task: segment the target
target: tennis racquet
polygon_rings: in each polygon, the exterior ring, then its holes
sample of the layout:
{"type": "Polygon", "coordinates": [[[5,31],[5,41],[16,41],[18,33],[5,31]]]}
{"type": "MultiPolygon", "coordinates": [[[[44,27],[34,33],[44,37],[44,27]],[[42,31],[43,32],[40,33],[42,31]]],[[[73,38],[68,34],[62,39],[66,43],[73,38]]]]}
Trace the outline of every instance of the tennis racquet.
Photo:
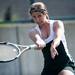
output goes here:
{"type": "Polygon", "coordinates": [[[37,47],[35,44],[31,45],[20,45],[8,42],[0,42],[0,62],[9,62],[16,59],[23,53],[26,51],[33,49],[37,47]]]}

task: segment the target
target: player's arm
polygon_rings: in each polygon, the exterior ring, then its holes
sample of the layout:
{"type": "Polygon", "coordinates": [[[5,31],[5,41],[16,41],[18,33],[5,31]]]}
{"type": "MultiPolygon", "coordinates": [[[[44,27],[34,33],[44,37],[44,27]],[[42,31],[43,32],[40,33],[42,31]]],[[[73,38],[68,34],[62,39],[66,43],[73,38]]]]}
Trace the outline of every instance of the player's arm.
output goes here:
{"type": "Polygon", "coordinates": [[[53,29],[55,33],[55,37],[51,45],[51,50],[50,48],[52,58],[54,59],[57,54],[58,56],[58,53],[56,49],[56,48],[60,43],[61,38],[63,33],[63,23],[59,21],[56,21],[53,25],[53,29]]]}
{"type": "Polygon", "coordinates": [[[34,30],[32,30],[29,32],[29,36],[33,42],[37,45],[38,49],[43,49],[41,48],[45,47],[46,44],[45,43],[41,37],[40,37],[39,33],[34,30]]]}
{"type": "Polygon", "coordinates": [[[60,21],[56,21],[53,26],[53,30],[54,30],[56,36],[55,37],[53,41],[53,42],[55,46],[55,47],[59,45],[63,32],[63,23],[60,21]]]}

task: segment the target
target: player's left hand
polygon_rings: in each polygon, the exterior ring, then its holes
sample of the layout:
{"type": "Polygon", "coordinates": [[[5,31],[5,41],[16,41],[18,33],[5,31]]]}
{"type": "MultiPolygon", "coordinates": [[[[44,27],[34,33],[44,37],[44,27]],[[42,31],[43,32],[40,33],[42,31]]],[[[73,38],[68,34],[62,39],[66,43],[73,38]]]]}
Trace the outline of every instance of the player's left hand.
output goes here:
{"type": "Polygon", "coordinates": [[[50,50],[52,59],[55,59],[55,56],[58,55],[58,51],[57,51],[55,46],[52,42],[50,50]]]}

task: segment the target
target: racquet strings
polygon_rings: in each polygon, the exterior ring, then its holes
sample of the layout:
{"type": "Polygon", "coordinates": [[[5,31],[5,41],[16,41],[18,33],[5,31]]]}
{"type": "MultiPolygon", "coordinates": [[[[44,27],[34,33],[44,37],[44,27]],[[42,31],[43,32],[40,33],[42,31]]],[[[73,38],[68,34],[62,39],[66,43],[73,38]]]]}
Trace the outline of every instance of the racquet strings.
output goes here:
{"type": "Polygon", "coordinates": [[[0,61],[6,61],[13,60],[19,53],[18,49],[13,46],[9,45],[0,45],[0,61]]]}

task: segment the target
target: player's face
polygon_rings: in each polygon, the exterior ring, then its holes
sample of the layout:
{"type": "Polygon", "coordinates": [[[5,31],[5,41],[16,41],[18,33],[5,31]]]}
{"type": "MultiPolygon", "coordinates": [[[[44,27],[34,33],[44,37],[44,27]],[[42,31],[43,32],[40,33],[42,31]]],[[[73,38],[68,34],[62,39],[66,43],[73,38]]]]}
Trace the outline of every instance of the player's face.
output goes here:
{"type": "Polygon", "coordinates": [[[32,17],[34,21],[35,22],[40,25],[44,24],[47,19],[46,16],[46,14],[43,14],[39,12],[33,12],[32,15],[32,17]]]}

